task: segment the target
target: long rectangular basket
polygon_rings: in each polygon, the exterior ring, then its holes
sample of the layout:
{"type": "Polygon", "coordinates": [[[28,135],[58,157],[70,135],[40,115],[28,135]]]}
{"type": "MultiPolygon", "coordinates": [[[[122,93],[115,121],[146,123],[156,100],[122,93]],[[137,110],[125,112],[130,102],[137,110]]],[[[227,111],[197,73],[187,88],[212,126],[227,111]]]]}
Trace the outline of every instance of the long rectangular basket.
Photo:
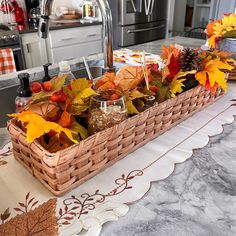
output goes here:
{"type": "Polygon", "coordinates": [[[218,99],[225,94],[219,89],[214,95],[200,86],[194,88],[162,103],[157,104],[141,113],[132,117],[113,127],[98,133],[64,150],[54,153],[50,153],[46,150],[36,141],[30,144],[26,143],[26,134],[20,128],[15,125],[14,120],[8,121],[8,128],[13,145],[13,150],[15,158],[27,168],[31,174],[35,177],[55,195],[61,195],[76,187],[132,152],[192,115],[218,99]]]}

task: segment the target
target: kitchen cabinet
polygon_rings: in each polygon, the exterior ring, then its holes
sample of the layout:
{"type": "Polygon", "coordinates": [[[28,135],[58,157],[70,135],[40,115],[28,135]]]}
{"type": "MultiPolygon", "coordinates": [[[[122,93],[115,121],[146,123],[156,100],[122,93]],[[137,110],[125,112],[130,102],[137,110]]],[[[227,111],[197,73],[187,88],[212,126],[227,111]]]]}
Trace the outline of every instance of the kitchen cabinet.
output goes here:
{"type": "Polygon", "coordinates": [[[216,17],[216,9],[218,4],[218,0],[195,0],[194,3],[193,22],[192,26],[195,27],[206,27],[209,21],[209,20],[213,19],[213,21],[216,17]]]}
{"type": "Polygon", "coordinates": [[[48,61],[48,57],[47,52],[46,43],[45,39],[40,39],[37,34],[37,32],[35,32],[31,33],[21,34],[22,43],[23,47],[24,55],[27,69],[28,68],[37,67],[47,63],[48,61]]]}
{"type": "Polygon", "coordinates": [[[92,25],[94,26],[83,27],[71,28],[56,30],[51,31],[47,40],[47,44],[49,61],[53,63],[57,63],[63,60],[71,60],[79,57],[92,55],[93,54],[102,53],[102,25],[92,25]]]}

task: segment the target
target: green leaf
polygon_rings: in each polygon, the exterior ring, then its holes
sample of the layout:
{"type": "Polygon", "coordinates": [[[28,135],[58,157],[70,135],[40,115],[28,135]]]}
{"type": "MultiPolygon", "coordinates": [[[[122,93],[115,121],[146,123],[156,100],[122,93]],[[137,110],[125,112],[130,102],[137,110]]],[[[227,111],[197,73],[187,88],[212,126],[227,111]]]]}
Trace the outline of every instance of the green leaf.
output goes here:
{"type": "Polygon", "coordinates": [[[128,112],[128,114],[138,114],[139,112],[134,105],[132,101],[133,100],[128,100],[127,102],[126,100],[126,105],[128,112]]]}
{"type": "Polygon", "coordinates": [[[79,132],[79,136],[80,135],[82,139],[86,139],[88,136],[88,130],[78,123],[79,122],[73,121],[70,127],[70,129],[73,134],[78,134],[79,132]]]}
{"type": "Polygon", "coordinates": [[[69,112],[74,115],[80,115],[89,108],[89,105],[82,105],[76,104],[72,104],[69,109],[69,112]]]}
{"type": "Polygon", "coordinates": [[[86,88],[85,88],[80,92],[78,93],[74,99],[73,98],[72,104],[78,104],[83,105],[84,103],[83,99],[85,99],[91,96],[96,94],[96,93],[92,88],[88,87],[86,88]]]}
{"type": "Polygon", "coordinates": [[[160,103],[166,100],[166,97],[169,90],[169,87],[167,86],[161,86],[163,87],[159,87],[157,93],[157,101],[160,103]]]}

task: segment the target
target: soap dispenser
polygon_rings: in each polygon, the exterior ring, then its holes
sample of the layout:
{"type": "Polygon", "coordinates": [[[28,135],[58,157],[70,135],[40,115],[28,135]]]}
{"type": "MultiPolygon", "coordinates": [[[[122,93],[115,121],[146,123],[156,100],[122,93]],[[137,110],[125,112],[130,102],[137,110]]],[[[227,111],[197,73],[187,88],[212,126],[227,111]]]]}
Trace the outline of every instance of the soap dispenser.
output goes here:
{"type": "Polygon", "coordinates": [[[17,96],[15,100],[16,112],[19,112],[23,110],[26,105],[30,102],[32,93],[29,86],[29,74],[27,73],[21,73],[17,75],[20,83],[20,85],[17,90],[17,96]]]}
{"type": "Polygon", "coordinates": [[[43,65],[44,71],[44,76],[42,82],[45,82],[51,80],[51,78],[49,74],[49,68],[48,70],[49,66],[53,65],[50,63],[47,64],[43,65]]]}

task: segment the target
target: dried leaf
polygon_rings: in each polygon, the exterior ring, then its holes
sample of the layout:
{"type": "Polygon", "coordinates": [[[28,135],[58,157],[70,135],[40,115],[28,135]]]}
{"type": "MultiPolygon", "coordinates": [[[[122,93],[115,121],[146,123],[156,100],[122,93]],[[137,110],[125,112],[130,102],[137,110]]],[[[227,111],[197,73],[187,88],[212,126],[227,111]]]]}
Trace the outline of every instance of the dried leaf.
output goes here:
{"type": "Polygon", "coordinates": [[[9,115],[11,117],[15,117],[21,121],[27,123],[26,128],[27,129],[26,134],[27,138],[26,139],[29,144],[46,133],[49,133],[51,129],[52,130],[58,133],[62,133],[61,132],[65,133],[68,138],[74,143],[78,143],[78,141],[73,139],[73,137],[71,131],[67,129],[62,127],[58,124],[53,122],[46,121],[45,119],[38,115],[32,112],[28,111],[23,111],[22,113],[9,115]]]}

